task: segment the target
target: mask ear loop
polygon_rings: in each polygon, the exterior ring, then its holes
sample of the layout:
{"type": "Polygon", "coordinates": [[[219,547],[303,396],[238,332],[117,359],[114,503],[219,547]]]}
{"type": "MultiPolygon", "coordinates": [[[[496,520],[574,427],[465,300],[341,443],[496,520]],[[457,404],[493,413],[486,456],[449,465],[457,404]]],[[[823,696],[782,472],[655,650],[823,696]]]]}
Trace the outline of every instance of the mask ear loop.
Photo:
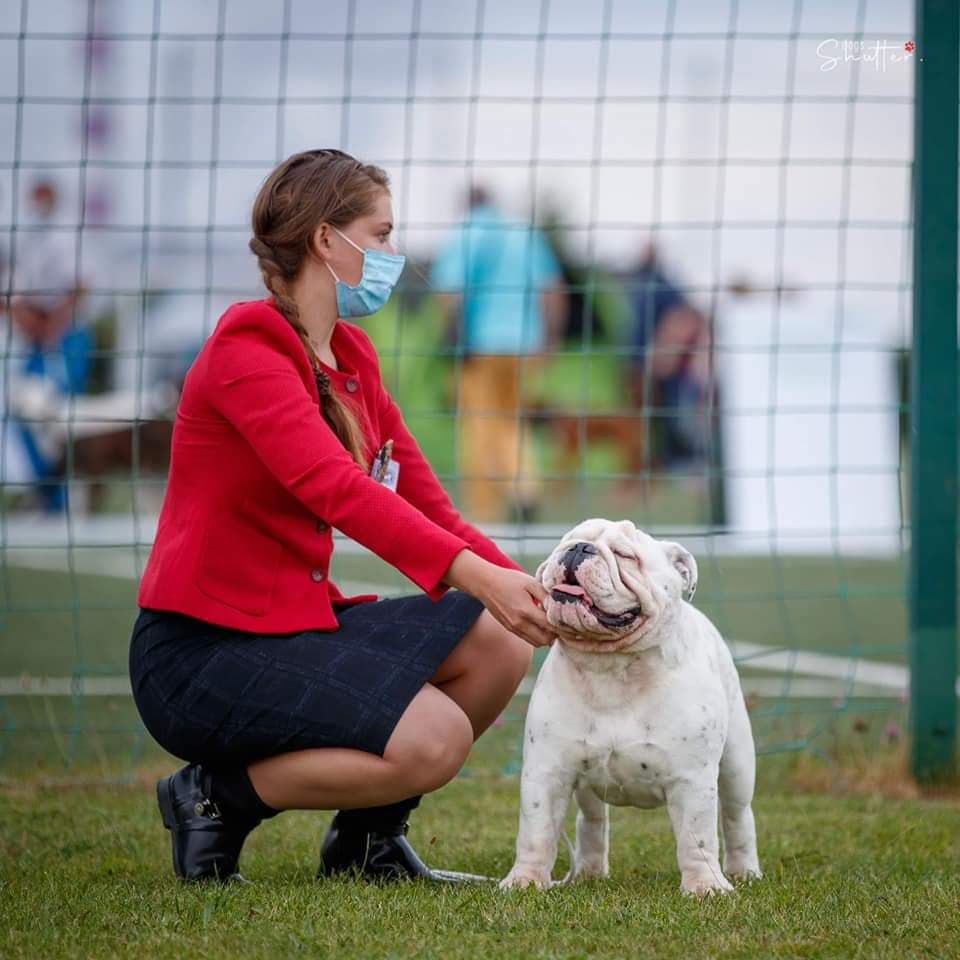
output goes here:
{"type": "Polygon", "coordinates": [[[338,277],[333,269],[328,262],[324,259],[324,264],[327,268],[334,278],[337,283],[341,282],[339,277],[338,277]]]}
{"type": "MultiPolygon", "coordinates": [[[[308,250],[308,256],[321,261],[331,274],[336,282],[341,282],[336,273],[325,258],[320,257],[313,249],[312,241],[308,250]]],[[[335,230],[338,229],[331,224],[331,228],[335,230]]]]}
{"type": "Polygon", "coordinates": [[[351,245],[356,250],[362,254],[364,253],[364,250],[341,231],[338,228],[331,224],[331,228],[337,232],[341,237],[343,239],[351,245]]]}
{"type": "MultiPolygon", "coordinates": [[[[336,227],[332,224],[329,226],[348,243],[362,255],[362,266],[366,261],[365,251],[351,240],[336,227]]],[[[342,282],[328,262],[324,260],[326,266],[333,276],[336,282],[342,282]]]]}

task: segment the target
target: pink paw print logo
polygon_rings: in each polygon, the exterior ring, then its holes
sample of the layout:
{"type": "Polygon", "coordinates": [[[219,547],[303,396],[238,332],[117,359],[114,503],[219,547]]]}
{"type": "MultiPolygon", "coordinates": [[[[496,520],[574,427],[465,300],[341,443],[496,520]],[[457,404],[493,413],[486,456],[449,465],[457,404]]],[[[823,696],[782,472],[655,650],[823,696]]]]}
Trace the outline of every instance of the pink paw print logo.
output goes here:
{"type": "Polygon", "coordinates": [[[904,43],[904,49],[908,54],[912,54],[915,50],[915,44],[913,40],[909,40],[904,43]]]}

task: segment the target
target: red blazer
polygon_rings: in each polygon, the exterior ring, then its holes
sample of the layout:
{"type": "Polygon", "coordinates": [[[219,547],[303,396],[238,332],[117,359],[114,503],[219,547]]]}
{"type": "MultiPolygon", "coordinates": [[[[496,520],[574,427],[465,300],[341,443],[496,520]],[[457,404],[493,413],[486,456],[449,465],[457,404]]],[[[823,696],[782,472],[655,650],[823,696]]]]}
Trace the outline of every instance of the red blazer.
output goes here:
{"type": "Polygon", "coordinates": [[[449,587],[440,581],[455,555],[466,547],[499,566],[523,569],[457,513],[382,382],[375,347],[360,326],[338,319],[330,341],[340,369],[323,365],[338,393],[357,410],[373,453],[389,437],[400,469],[397,492],[373,480],[356,464],[319,412],[317,384],[300,339],[269,298],[234,304],[225,311],[188,371],[175,418],[169,475],[154,545],[138,589],[139,606],[175,611],[232,628],[268,633],[338,628],[332,602],[353,603],[377,599],[377,593],[344,597],[329,577],[334,527],[383,558],[436,601],[449,587]]]}

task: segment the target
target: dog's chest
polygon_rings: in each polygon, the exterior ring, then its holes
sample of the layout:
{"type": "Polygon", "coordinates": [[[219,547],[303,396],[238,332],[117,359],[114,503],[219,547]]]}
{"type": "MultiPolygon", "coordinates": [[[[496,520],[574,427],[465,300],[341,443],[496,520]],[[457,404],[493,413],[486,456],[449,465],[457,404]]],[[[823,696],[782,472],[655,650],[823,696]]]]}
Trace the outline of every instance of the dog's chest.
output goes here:
{"type": "Polygon", "coordinates": [[[655,655],[630,660],[625,669],[594,669],[590,661],[576,663],[561,651],[551,651],[538,679],[527,718],[524,769],[547,771],[561,767],[582,787],[587,787],[608,804],[650,807],[665,803],[666,793],[676,781],[715,783],[727,733],[728,707],[724,688],[709,658],[689,654],[679,668],[670,668],[655,655]]]}
{"type": "Polygon", "coordinates": [[[610,804],[649,807],[662,804],[665,799],[665,790],[674,775],[669,752],[639,729],[634,737],[627,731],[621,731],[621,736],[604,738],[587,744],[580,762],[579,783],[589,787],[600,797],[610,804]]]}
{"type": "Polygon", "coordinates": [[[568,743],[568,758],[575,763],[578,781],[610,804],[649,807],[664,804],[667,790],[673,782],[715,778],[726,735],[719,689],[700,689],[695,696],[692,690],[685,690],[683,697],[675,690],[665,691],[620,710],[573,714],[568,732],[579,727],[580,735],[568,743]]]}

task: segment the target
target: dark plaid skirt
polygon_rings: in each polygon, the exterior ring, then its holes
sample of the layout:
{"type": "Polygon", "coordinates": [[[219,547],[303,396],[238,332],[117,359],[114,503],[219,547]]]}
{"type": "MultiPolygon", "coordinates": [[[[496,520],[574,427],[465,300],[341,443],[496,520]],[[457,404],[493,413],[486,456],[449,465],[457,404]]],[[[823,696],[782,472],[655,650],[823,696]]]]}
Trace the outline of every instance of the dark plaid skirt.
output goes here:
{"type": "Polygon", "coordinates": [[[260,635],[219,626],[178,613],[142,608],[134,624],[129,653],[129,670],[135,703],[148,732],[166,751],[186,761],[232,759],[247,762],[275,754],[313,747],[350,747],[381,755],[392,732],[410,702],[484,610],[480,602],[468,594],[451,589],[435,602],[424,594],[362,602],[337,609],[339,630],[260,635]]]}

